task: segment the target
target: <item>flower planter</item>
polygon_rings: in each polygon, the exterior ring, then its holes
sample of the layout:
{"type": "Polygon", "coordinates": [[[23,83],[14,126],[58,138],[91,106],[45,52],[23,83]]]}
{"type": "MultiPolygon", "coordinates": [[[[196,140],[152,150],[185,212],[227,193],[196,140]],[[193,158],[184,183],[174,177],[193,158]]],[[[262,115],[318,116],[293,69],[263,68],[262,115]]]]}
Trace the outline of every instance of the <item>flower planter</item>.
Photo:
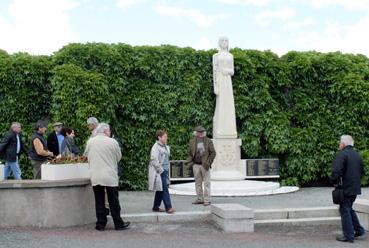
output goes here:
{"type": "Polygon", "coordinates": [[[77,164],[42,164],[41,167],[41,179],[44,180],[58,180],[77,179],[81,178],[86,179],[90,179],[90,176],[89,167],[88,163],[79,163],[77,164]]]}
{"type": "Polygon", "coordinates": [[[0,163],[0,181],[3,181],[4,179],[4,165],[0,163]]]}

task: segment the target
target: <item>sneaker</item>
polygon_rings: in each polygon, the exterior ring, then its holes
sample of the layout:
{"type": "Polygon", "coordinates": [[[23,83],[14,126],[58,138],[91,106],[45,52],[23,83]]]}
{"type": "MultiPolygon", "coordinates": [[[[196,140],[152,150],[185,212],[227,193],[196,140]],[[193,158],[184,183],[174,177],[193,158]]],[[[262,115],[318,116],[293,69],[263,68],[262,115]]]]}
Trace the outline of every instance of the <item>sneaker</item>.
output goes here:
{"type": "Polygon", "coordinates": [[[200,200],[195,200],[195,201],[191,203],[195,205],[204,204],[204,202],[200,200]]]}

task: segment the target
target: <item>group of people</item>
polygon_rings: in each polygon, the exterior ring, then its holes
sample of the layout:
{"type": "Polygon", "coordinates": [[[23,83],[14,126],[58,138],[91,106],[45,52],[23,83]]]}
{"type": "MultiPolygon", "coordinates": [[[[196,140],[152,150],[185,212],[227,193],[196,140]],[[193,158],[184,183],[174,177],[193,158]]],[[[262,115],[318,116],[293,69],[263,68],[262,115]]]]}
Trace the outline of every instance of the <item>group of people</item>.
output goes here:
{"type": "MultiPolygon", "coordinates": [[[[343,200],[340,204],[340,210],[343,234],[336,237],[336,241],[347,242],[354,242],[354,239],[365,235],[365,229],[362,227],[356,214],[352,207],[357,195],[361,195],[361,177],[364,172],[363,160],[359,153],[353,149],[354,141],[352,137],[348,135],[343,135],[340,140],[339,149],[340,150],[332,164],[332,172],[330,178],[331,182],[335,185],[341,184],[344,194],[343,200]]],[[[206,137],[206,133],[204,128],[200,126],[195,128],[195,138],[191,139],[188,146],[188,156],[185,165],[192,167],[195,180],[196,198],[192,204],[202,204],[205,206],[210,205],[210,169],[216,155],[212,140],[206,137]]],[[[155,212],[166,212],[170,214],[175,212],[172,205],[168,188],[169,186],[169,180],[168,176],[169,170],[169,160],[170,150],[167,144],[168,134],[162,130],[156,131],[156,143],[152,146],[149,169],[149,190],[156,191],[152,210],[155,212]],[[159,208],[163,201],[165,209],[159,208]]]]}
{"type": "MultiPolygon", "coordinates": [[[[188,147],[188,156],[185,165],[189,167],[192,167],[195,180],[196,198],[191,204],[202,204],[205,206],[211,205],[210,196],[210,168],[216,156],[216,152],[212,140],[206,136],[205,128],[201,126],[195,127],[195,137],[190,140],[188,147]]],[[[172,206],[169,191],[169,170],[170,164],[169,162],[170,150],[167,144],[168,136],[167,132],[159,129],[156,133],[156,141],[151,149],[149,169],[149,190],[156,191],[152,211],[155,212],[166,212],[170,214],[174,213],[175,211],[172,206]],[[160,206],[163,201],[165,209],[161,208],[160,206]]]]}
{"type": "MultiPolygon", "coordinates": [[[[122,156],[120,146],[117,140],[114,139],[109,124],[101,123],[94,116],[87,119],[87,125],[92,134],[87,142],[83,156],[86,156],[89,164],[91,181],[95,198],[95,207],[97,220],[95,230],[103,231],[107,222],[107,215],[110,213],[113,219],[116,230],[126,230],[131,223],[123,221],[120,215],[121,208],[119,202],[119,187],[118,164],[122,156]]],[[[12,171],[15,179],[21,180],[21,171],[19,165],[19,159],[22,151],[29,158],[33,167],[33,179],[41,179],[41,165],[45,163],[49,158],[64,156],[75,156],[80,155],[80,151],[74,142],[74,138],[75,134],[73,128],[63,127],[63,123],[58,122],[53,124],[53,130],[45,140],[44,136],[47,130],[47,123],[43,121],[37,121],[35,128],[35,132],[31,135],[29,151],[22,142],[21,131],[21,124],[17,122],[12,123],[10,130],[0,142],[0,151],[4,156],[5,163],[4,172],[6,179],[12,171]]]]}
{"type": "MultiPolygon", "coordinates": [[[[130,222],[124,222],[120,215],[118,164],[122,157],[120,145],[112,136],[111,127],[105,123],[99,123],[95,117],[91,117],[86,121],[92,135],[87,142],[83,155],[87,157],[90,168],[91,183],[93,188],[97,221],[95,229],[103,232],[107,223],[107,216],[110,211],[116,230],[124,230],[128,228],[130,222]]],[[[17,122],[11,124],[10,130],[0,142],[0,151],[5,161],[4,173],[7,179],[11,171],[15,179],[21,179],[21,172],[19,166],[19,158],[22,151],[30,158],[35,179],[41,179],[41,166],[49,157],[63,155],[67,156],[81,154],[74,142],[74,129],[63,127],[62,123],[55,123],[53,132],[45,140],[44,136],[47,130],[47,124],[40,120],[36,125],[36,129],[31,138],[29,151],[22,142],[21,131],[21,124],[17,122]]],[[[350,135],[342,135],[339,144],[339,152],[332,164],[331,182],[336,185],[341,184],[344,196],[340,206],[343,234],[337,237],[337,241],[348,242],[354,242],[354,239],[364,235],[365,231],[352,207],[357,195],[361,195],[361,177],[364,172],[363,160],[359,153],[353,149],[354,141],[350,135]]],[[[175,211],[170,198],[169,186],[170,150],[168,143],[168,133],[163,130],[157,130],[155,136],[156,140],[151,149],[149,168],[149,190],[155,191],[155,195],[152,208],[152,212],[165,212],[172,215],[175,211]],[[164,208],[160,208],[163,202],[164,208]]],[[[192,204],[202,204],[206,206],[211,205],[210,169],[216,155],[212,140],[206,136],[205,127],[199,126],[194,129],[195,137],[189,141],[188,154],[185,164],[192,168],[195,180],[196,196],[192,204]]]]}
{"type": "Polygon", "coordinates": [[[31,135],[29,150],[23,142],[21,133],[22,127],[19,122],[14,122],[12,123],[9,131],[0,142],[0,152],[5,161],[4,174],[6,180],[12,172],[14,179],[18,180],[22,179],[22,173],[19,164],[20,155],[23,153],[29,158],[33,167],[33,179],[41,179],[41,166],[48,158],[66,156],[64,157],[74,156],[78,156],[80,152],[78,147],[74,141],[75,133],[73,129],[68,127],[63,127],[63,123],[59,122],[53,124],[53,131],[48,136],[46,140],[44,136],[47,130],[47,123],[43,121],[37,121],[35,128],[35,132],[31,135]]]}

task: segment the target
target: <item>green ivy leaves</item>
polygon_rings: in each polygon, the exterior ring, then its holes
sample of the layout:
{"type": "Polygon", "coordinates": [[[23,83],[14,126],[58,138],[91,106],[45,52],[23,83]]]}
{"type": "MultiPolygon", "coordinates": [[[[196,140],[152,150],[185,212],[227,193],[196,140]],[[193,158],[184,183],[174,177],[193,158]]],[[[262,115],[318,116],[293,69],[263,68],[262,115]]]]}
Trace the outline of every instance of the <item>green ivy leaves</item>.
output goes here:
{"type": "MultiPolygon", "coordinates": [[[[212,132],[212,121],[215,103],[212,86],[212,56],[216,50],[202,51],[165,45],[157,47],[143,46],[134,47],[124,44],[87,43],[67,45],[51,56],[32,56],[21,53],[10,55],[0,49],[0,130],[5,133],[12,121],[19,121],[25,125],[25,140],[31,134],[32,124],[39,119],[62,121],[77,130],[77,142],[82,148],[90,134],[86,126],[86,120],[90,115],[111,124],[122,144],[124,172],[120,182],[123,189],[142,190],[147,187],[147,168],[150,149],[155,140],[155,129],[164,129],[168,131],[172,154],[171,159],[182,159],[186,157],[187,142],[192,136],[193,127],[201,124],[205,126],[210,137],[212,132]]],[[[244,50],[236,48],[231,51],[234,55],[235,73],[233,80],[238,132],[242,142],[242,158],[259,158],[276,157],[280,159],[282,184],[304,184],[329,176],[330,166],[336,152],[340,135],[349,134],[354,136],[356,149],[364,151],[369,148],[369,60],[366,56],[336,53],[290,52],[280,58],[269,51],[244,50]]],[[[25,177],[31,177],[30,164],[21,160],[25,177]]],[[[366,168],[369,164],[367,152],[363,152],[366,168]]],[[[367,186],[369,178],[366,173],[362,183],[367,186]]]]}

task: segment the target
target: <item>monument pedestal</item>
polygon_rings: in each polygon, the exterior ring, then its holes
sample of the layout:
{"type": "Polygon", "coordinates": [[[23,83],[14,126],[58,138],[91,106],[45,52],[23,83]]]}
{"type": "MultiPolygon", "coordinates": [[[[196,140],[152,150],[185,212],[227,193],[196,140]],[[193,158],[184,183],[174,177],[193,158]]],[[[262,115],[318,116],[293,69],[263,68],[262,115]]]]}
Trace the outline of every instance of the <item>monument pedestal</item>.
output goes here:
{"type": "MultiPolygon", "coordinates": [[[[297,187],[281,187],[279,183],[275,182],[270,182],[247,180],[238,181],[211,181],[211,196],[251,196],[270,195],[288,193],[294,192],[300,189],[297,187]]],[[[175,195],[179,195],[196,196],[195,187],[195,183],[182,183],[180,184],[174,184],[170,185],[170,194],[175,195]]]]}
{"type": "Polygon", "coordinates": [[[242,167],[241,154],[241,147],[240,147],[242,143],[241,139],[231,138],[232,139],[216,138],[213,141],[215,149],[217,153],[216,157],[212,165],[211,180],[222,181],[244,180],[246,175],[244,175],[242,167]]]}

